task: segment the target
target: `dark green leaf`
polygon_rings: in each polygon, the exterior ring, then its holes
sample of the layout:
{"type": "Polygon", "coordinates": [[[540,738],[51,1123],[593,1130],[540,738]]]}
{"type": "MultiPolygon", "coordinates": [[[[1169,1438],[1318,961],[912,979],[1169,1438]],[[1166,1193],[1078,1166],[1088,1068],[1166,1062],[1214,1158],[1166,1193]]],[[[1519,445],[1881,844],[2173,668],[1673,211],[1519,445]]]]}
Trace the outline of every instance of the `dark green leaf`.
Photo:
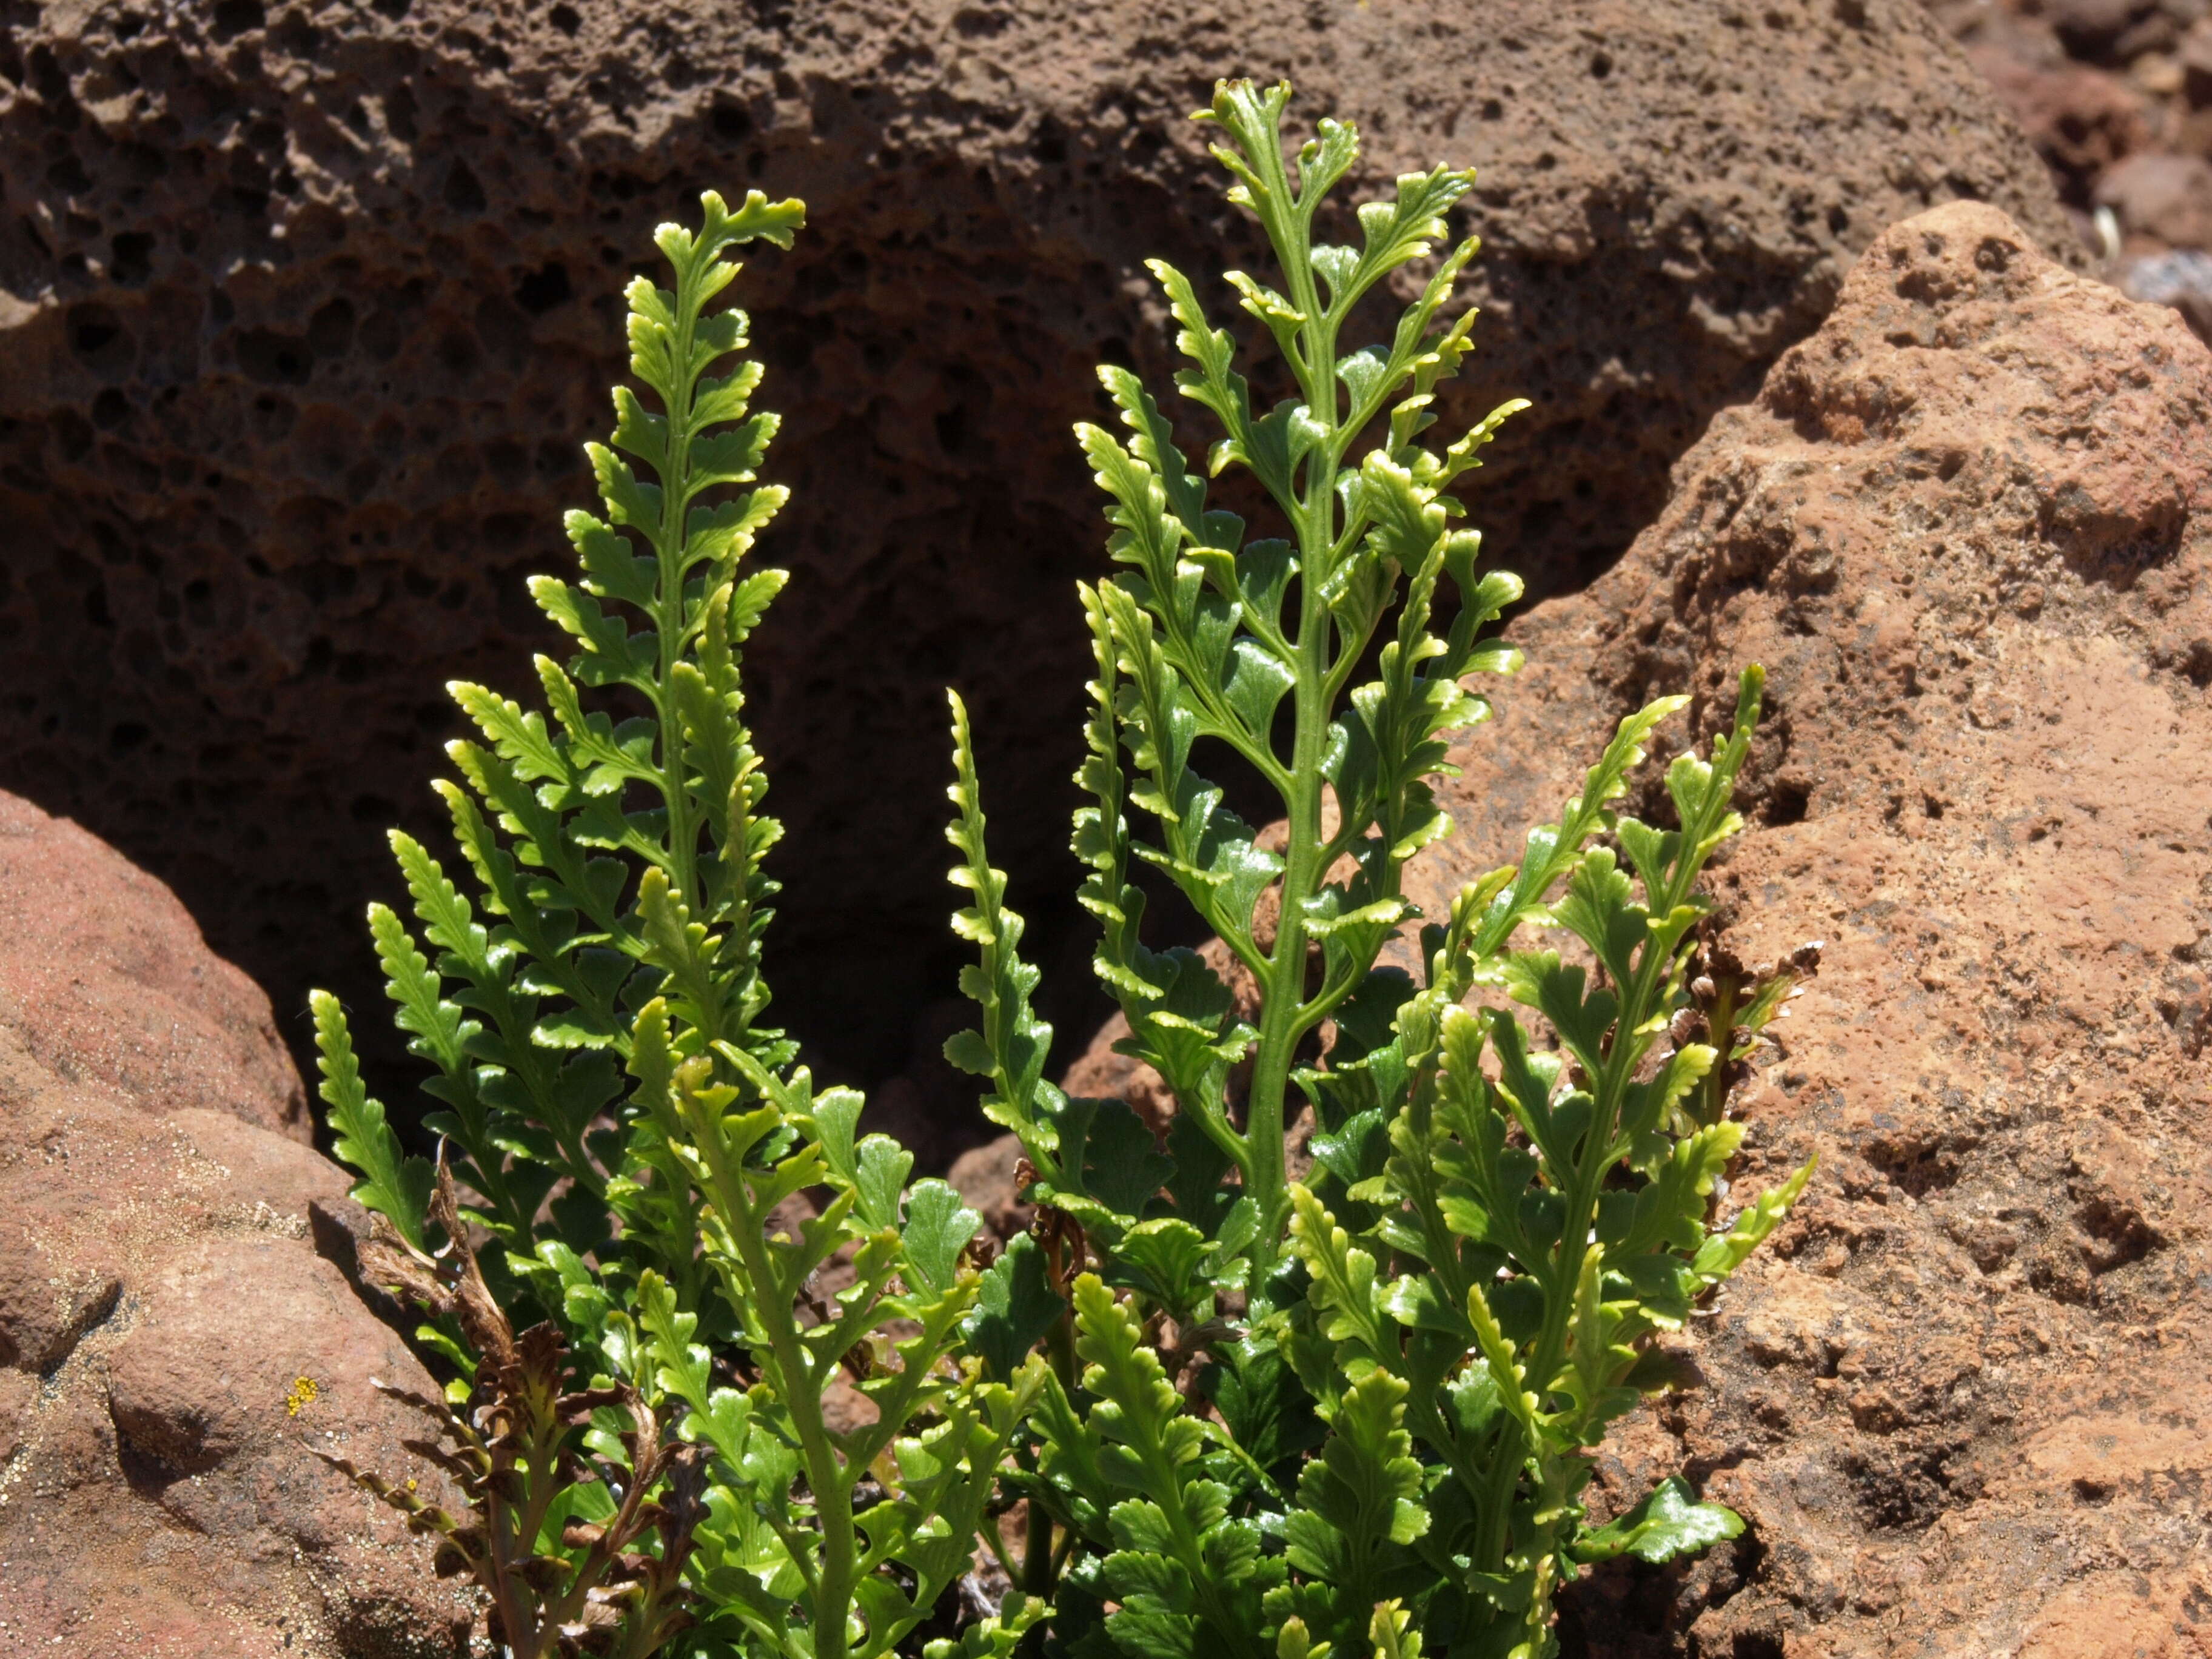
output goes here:
{"type": "Polygon", "coordinates": [[[1052,1290],[1046,1273],[1043,1251],[1029,1234],[1016,1235],[982,1279],[975,1310],[964,1328],[967,1339],[981,1355],[994,1377],[1006,1380],[1067,1307],[1066,1300],[1052,1290]]]}

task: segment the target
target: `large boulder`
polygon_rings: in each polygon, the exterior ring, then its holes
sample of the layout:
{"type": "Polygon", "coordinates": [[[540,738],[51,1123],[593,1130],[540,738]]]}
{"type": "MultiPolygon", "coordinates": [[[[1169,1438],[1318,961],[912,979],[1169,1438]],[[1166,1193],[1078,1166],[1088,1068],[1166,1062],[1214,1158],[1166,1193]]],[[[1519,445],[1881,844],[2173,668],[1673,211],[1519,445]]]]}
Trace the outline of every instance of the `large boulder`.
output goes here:
{"type": "Polygon", "coordinates": [[[2195,1656],[2211,1578],[2192,1495],[2212,1479],[2212,1406],[2201,1336],[2212,1313],[2212,1091],[2203,1053],[2212,1026],[2212,356],[2172,314],[2054,265],[2019,228],[1986,206],[1950,205],[1896,227],[1862,258],[1822,330],[1782,356],[1754,404],[1725,412],[1677,468],[1669,506],[1617,568],[1585,593],[1539,606],[1514,628],[1531,662],[1462,753],[1468,773],[1449,793],[1462,833],[1415,869],[1416,896],[1433,911],[1468,877],[1515,857],[1527,828],[1553,817],[1614,720],[1656,694],[1695,694],[1680,745],[1723,720],[1740,664],[1765,662],[1773,693],[1742,804],[1751,823],[1714,878],[1734,947],[1748,962],[1823,938],[1824,964],[1736,1108],[1749,1127],[1740,1194],[1818,1153],[1822,1165],[1801,1212],[1699,1322],[1705,1386],[1638,1419],[1606,1470],[1618,1492],[1680,1465],[1753,1522],[1749,1538],[1680,1573],[1607,1571],[1575,1594],[1566,1616],[1592,1654],[2195,1656]]]}
{"type": "Polygon", "coordinates": [[[345,1175],[307,1146],[299,1079],[271,1035],[266,1000],[199,942],[173,897],[79,829],[0,795],[0,1653],[268,1659],[305,1654],[372,1659],[453,1654],[472,1608],[466,1595],[432,1577],[428,1547],[309,1452],[318,1445],[397,1477],[440,1480],[401,1447],[421,1424],[371,1388],[371,1378],[434,1390],[400,1335],[369,1312],[341,1267],[360,1222],[345,1175]]]}
{"type": "Polygon", "coordinates": [[[1952,197],[1998,202],[2048,248],[2069,239],[2038,162],[1963,60],[1910,0],[1609,0],[1229,7],[861,3],[706,8],[650,0],[487,8],[445,0],[248,0],[112,7],[19,4],[0,46],[0,509],[11,528],[0,585],[0,782],[82,820],[172,884],[287,1015],[316,981],[378,1006],[360,903],[392,890],[380,827],[433,828],[424,782],[455,722],[437,687],[457,674],[525,690],[531,648],[556,648],[524,600],[522,576],[566,560],[556,514],[588,493],[577,444],[609,424],[605,387],[622,373],[618,295],[659,221],[691,213],[702,185],[805,195],[814,222],[792,255],[761,257],[743,280],[787,425],[770,469],[799,495],[765,550],[800,574],[753,653],[757,714],[792,836],[775,962],[792,1023],[839,1036],[838,1069],[874,1078],[909,1067],[910,1024],[953,983],[941,877],[942,681],[958,682],[975,703],[1003,862],[1017,874],[1047,947],[1079,924],[1063,848],[1085,659],[1070,583],[1103,563],[1097,505],[1066,427],[1096,410],[1091,367],[1103,356],[1166,377],[1170,331],[1139,260],[1163,252],[1201,272],[1260,256],[1187,116],[1221,74],[1295,76],[1305,117],[1334,109],[1366,125],[1362,191],[1442,156],[1481,165],[1483,356],[1451,416],[1522,392],[1540,405],[1495,451],[1481,512],[1504,556],[1553,587],[1583,580],[1656,511],[1669,462],[1824,313],[1852,258],[1885,224],[1952,197]]]}

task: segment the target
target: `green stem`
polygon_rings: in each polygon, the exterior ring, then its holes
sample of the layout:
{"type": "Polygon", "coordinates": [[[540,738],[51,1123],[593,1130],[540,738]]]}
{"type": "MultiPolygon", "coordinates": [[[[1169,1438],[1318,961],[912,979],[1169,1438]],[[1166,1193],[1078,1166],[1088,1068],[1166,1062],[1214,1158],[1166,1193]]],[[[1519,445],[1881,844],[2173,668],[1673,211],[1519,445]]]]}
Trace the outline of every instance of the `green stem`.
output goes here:
{"type": "Polygon", "coordinates": [[[1260,1214],[1260,1235],[1253,1253],[1249,1291],[1255,1298],[1278,1260],[1286,1203],[1284,1139],[1286,1090],[1303,1006],[1308,939],[1305,905],[1322,873],[1315,867],[1321,848],[1321,763],[1328,716],[1316,664],[1325,636],[1326,610],[1319,605],[1316,582],[1304,581],[1293,766],[1285,804],[1289,811],[1289,835],[1275,942],[1264,977],[1261,1033],[1248,1095],[1246,1124],[1250,1194],[1260,1214]]]}
{"type": "MultiPolygon", "coordinates": [[[[1331,553],[1339,443],[1334,357],[1335,325],[1320,303],[1310,257],[1310,214],[1300,211],[1281,226],[1276,240],[1293,302],[1307,319],[1301,330],[1308,363],[1300,376],[1311,412],[1326,428],[1325,439],[1308,455],[1304,495],[1291,514],[1301,559],[1293,754],[1284,798],[1290,823],[1276,939],[1262,982],[1264,1007],[1247,1106],[1248,1188],[1260,1214],[1260,1237],[1253,1249],[1248,1293],[1255,1303],[1279,1258],[1287,1201],[1284,1145],[1286,1091],[1296,1044],[1314,1022],[1304,1006],[1308,921],[1304,907],[1324,878],[1321,768],[1333,711],[1330,692],[1330,613],[1321,595],[1331,553]]],[[[1255,160],[1269,171],[1279,202],[1293,201],[1279,149],[1255,160]]]]}
{"type": "Polygon", "coordinates": [[[659,571],[654,616],[659,649],[658,695],[655,699],[662,728],[662,791],[668,811],[667,867],[675,896],[688,907],[696,904],[696,830],[692,819],[681,717],[672,691],[672,671],[684,653],[685,637],[682,565],[693,391],[690,362],[698,307],[696,268],[679,273],[674,312],[676,339],[672,353],[672,382],[665,390],[668,466],[662,478],[661,521],[655,550],[659,571]]]}
{"type": "Polygon", "coordinates": [[[822,1545],[812,1621],[812,1659],[844,1659],[848,1646],[847,1615],[853,1601],[858,1556],[846,1477],[823,1418],[821,1391],[812,1385],[805,1347],[787,1295],[782,1295],[763,1237],[763,1224],[744,1189],[742,1171],[731,1170],[714,1127],[694,1109],[690,1127],[707,1164],[727,1231],[754,1293],[750,1304],[769,1342],[774,1385],[792,1420],[812,1494],[822,1545]]]}
{"type": "Polygon", "coordinates": [[[1029,1503],[1023,1561],[1022,1587],[1028,1595],[1048,1598],[1052,1593],[1054,1577],[1054,1523],[1041,1503],[1032,1500],[1029,1503]]]}
{"type": "MultiPolygon", "coordinates": [[[[1053,1547],[1053,1522],[1042,1506],[1032,1501],[1029,1510],[1029,1529],[1024,1557],[1024,1588],[1028,1593],[1049,1599],[1075,1537],[1073,1529],[1066,1529],[1058,1548],[1053,1547]]],[[[1073,1307],[1066,1304],[1045,1334],[1045,1349],[1049,1364],[1066,1396],[1073,1399],[1077,1394],[1080,1373],[1076,1354],[1073,1307]]],[[[1056,1241],[1049,1246],[1048,1270],[1054,1280],[1066,1287],[1060,1244],[1056,1241]]]]}
{"type": "Polygon", "coordinates": [[[1482,1520],[1474,1557],[1478,1571],[1504,1571],[1510,1538],[1510,1518],[1512,1504],[1528,1454],[1518,1424],[1508,1414],[1501,1413],[1493,1453],[1487,1467],[1487,1488],[1480,1495],[1482,1520]]]}

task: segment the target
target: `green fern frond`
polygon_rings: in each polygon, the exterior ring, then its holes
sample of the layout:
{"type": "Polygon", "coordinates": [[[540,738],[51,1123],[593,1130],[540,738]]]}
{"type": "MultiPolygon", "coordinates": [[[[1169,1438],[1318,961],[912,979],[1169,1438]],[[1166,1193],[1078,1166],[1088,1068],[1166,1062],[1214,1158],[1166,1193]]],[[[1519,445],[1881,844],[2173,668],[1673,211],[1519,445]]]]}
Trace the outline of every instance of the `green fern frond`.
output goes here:
{"type": "Polygon", "coordinates": [[[328,1109],[336,1155],[362,1175],[350,1194],[366,1207],[386,1217],[410,1246],[425,1249],[427,1212],[434,1172],[427,1160],[405,1156],[380,1103],[365,1093],[343,1007],[333,994],[319,990],[310,993],[321,1080],[318,1091],[328,1109]]]}
{"type": "MultiPolygon", "coordinates": [[[[1042,1367],[1006,1352],[988,1379],[952,1361],[984,1285],[968,1249],[980,1219],[942,1181],[908,1183],[914,1160],[883,1135],[855,1136],[859,1095],[815,1090],[787,1038],[761,1023],[770,1000],[759,956],[776,888],[763,865],[781,830],[763,811],[768,774],[744,720],[743,649],[787,578],[744,563],[787,495],[758,477],[778,417],[752,408],[760,365],[728,360],[748,343],[743,313],[714,309],[747,240],[787,246],[804,210],[754,194],[735,210],[709,192],[698,228],[660,228],[672,287],[639,278],[628,288],[633,388],[617,389],[611,441],[587,447],[601,508],[566,517],[578,574],[533,579],[531,593],[574,646],[567,662],[535,661],[536,703],[468,683],[449,688],[478,735],[448,748],[457,776],[438,782],[462,859],[457,876],[410,836],[392,837],[418,927],[377,906],[371,929],[410,1049],[434,1067],[427,1126],[448,1140],[447,1232],[481,1223],[504,1248],[483,1261],[482,1299],[534,1302],[600,1373],[588,1398],[629,1397],[646,1415],[626,1443],[595,1415],[587,1442],[659,1486],[659,1513],[684,1512],[683,1552],[623,1569],[655,1590],[606,1600],[626,1623],[615,1648],[641,1659],[689,1620],[708,1643],[782,1659],[880,1659],[926,1617],[968,1562],[1042,1367]],[[836,1426],[823,1395],[843,1371],[877,1414],[864,1428],[836,1426]],[[839,1256],[853,1279],[825,1303],[813,1277],[839,1256]],[[780,1227],[782,1207],[827,1191],[818,1213],[780,1227]]],[[[381,1108],[362,1090],[342,1014],[324,999],[316,1010],[337,1151],[366,1176],[358,1194],[422,1246],[429,1166],[403,1158],[381,1108]]],[[[1028,1013],[1015,916],[993,912],[1005,940],[1005,1097],[1032,1110],[1050,1033],[1028,1013]]],[[[502,1608],[507,1629],[580,1630],[581,1606],[502,1608]]],[[[572,1524],[591,1520],[597,1497],[536,1464],[572,1524]]],[[[449,1358],[500,1323],[434,1329],[449,1358]]],[[[982,864],[984,905],[997,906],[1003,881],[982,864]]]]}

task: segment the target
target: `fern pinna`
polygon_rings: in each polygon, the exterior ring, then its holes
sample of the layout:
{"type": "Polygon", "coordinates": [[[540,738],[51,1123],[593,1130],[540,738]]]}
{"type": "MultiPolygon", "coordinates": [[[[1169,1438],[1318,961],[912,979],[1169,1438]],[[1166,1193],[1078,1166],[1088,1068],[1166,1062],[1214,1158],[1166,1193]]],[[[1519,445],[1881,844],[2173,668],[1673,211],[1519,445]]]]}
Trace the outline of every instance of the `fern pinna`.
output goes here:
{"type": "MultiPolygon", "coordinates": [[[[392,836],[415,919],[373,906],[370,927],[410,1048],[435,1069],[423,1086],[440,1108],[424,1119],[470,1204],[459,1223],[490,1235],[483,1275],[495,1297],[556,1323],[606,1395],[594,1449],[619,1460],[642,1419],[711,1452],[682,1564],[693,1643],[703,1650],[860,1659],[887,1654],[967,1569],[999,1463],[1042,1370],[1014,1359],[988,1380],[953,1354],[983,1284],[966,1250],[979,1218],[943,1181],[908,1182],[914,1160],[887,1137],[860,1133],[860,1095],[815,1088],[783,1034],[761,1024],[769,1000],[758,955],[775,886],[762,865],[780,830],[761,811],[767,780],[742,719],[741,649],[787,576],[744,562],[786,491],[755,481],[777,417],[751,409],[760,365],[725,362],[747,343],[744,313],[708,308],[738,273],[729,251],[756,238],[788,247],[804,208],[754,193],[735,211],[709,192],[699,228],[660,228],[672,290],[639,277],[629,289],[631,369],[652,400],[618,388],[611,444],[587,448],[605,509],[567,517],[580,574],[534,579],[532,595],[576,647],[568,665],[538,658],[542,709],[469,684],[451,688],[483,737],[450,748],[459,780],[440,781],[466,882],[410,837],[392,836]],[[836,1262],[843,1285],[831,1293],[816,1275],[836,1262]],[[862,1403],[832,1412],[841,1385],[862,1403]]],[[[429,1244],[430,1167],[407,1157],[359,1077],[343,1010],[319,994],[314,1000],[325,1098],[340,1152],[364,1176],[356,1194],[416,1251],[429,1244]]],[[[631,1626],[544,1626],[549,1651],[645,1652],[631,1626]]],[[[579,1485],[555,1507],[570,1523],[597,1523],[615,1512],[605,1483],[579,1485]]],[[[467,1375],[476,1361],[451,1322],[422,1329],[467,1375]]],[[[534,1546],[550,1559],[581,1561],[586,1549],[552,1524],[534,1546]]]]}

